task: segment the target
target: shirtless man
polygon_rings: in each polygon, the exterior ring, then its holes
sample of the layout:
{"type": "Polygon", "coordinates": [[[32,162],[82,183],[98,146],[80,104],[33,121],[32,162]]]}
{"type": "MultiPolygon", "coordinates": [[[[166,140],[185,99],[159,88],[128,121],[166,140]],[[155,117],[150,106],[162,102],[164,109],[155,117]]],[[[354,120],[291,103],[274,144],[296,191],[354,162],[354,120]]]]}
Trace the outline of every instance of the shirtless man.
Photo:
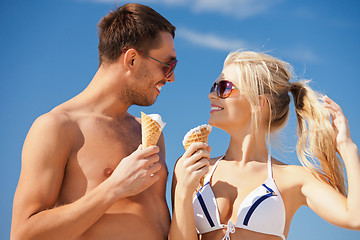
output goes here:
{"type": "Polygon", "coordinates": [[[152,240],[167,239],[170,222],[170,216],[165,197],[167,170],[165,162],[165,149],[163,136],[159,139],[158,146],[141,149],[141,128],[140,121],[126,112],[131,105],[149,106],[154,103],[163,85],[174,80],[173,71],[177,61],[173,41],[175,28],[166,19],[149,7],[137,4],[127,4],[110,13],[99,22],[99,69],[86,89],[78,95],[38,118],[30,129],[24,144],[22,156],[22,169],[14,200],[11,236],[12,240],[38,239],[55,240],[85,239],[89,240],[136,239],[147,239],[152,240]]]}

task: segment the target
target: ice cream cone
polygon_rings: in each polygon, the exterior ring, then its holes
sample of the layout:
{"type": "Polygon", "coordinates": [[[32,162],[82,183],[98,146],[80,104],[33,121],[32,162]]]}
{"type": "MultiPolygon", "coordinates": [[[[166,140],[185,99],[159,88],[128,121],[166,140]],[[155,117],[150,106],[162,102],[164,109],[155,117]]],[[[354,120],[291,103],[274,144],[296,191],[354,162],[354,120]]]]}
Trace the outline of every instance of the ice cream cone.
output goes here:
{"type": "Polygon", "coordinates": [[[207,143],[208,138],[210,131],[211,133],[212,127],[209,125],[206,124],[202,125],[192,129],[184,136],[183,145],[186,151],[188,148],[192,143],[199,142],[207,143]]]}
{"type": "MultiPolygon", "coordinates": [[[[183,142],[182,142],[185,149],[186,150],[189,148],[192,143],[199,142],[207,143],[208,137],[212,129],[213,128],[209,125],[206,124],[199,126],[190,130],[184,137],[183,142]]],[[[204,175],[200,180],[200,186],[203,187],[204,183],[204,175]]]]}
{"type": "Polygon", "coordinates": [[[156,114],[152,114],[148,115],[142,112],[141,113],[142,136],[142,148],[145,149],[146,147],[156,145],[158,141],[161,134],[162,130],[165,125],[165,123],[161,121],[161,119],[160,115],[156,114]]]}

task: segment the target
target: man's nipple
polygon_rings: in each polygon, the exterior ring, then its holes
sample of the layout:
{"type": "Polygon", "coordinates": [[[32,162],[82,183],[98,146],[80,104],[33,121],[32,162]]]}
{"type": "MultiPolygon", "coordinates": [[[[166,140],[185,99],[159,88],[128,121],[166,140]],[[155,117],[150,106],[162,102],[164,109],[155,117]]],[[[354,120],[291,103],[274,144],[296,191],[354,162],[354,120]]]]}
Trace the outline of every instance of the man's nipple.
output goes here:
{"type": "Polygon", "coordinates": [[[104,175],[106,178],[110,177],[114,170],[115,169],[109,168],[105,168],[104,171],[104,175]]]}

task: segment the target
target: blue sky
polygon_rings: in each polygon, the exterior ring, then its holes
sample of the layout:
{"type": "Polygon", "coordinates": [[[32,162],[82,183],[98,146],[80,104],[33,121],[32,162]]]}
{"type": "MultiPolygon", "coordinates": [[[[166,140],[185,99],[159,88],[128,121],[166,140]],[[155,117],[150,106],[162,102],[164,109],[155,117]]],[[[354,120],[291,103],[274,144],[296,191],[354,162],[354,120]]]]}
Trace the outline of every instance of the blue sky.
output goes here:
{"type": "MultiPolygon", "coordinates": [[[[175,46],[179,62],[175,73],[176,79],[174,83],[167,84],[155,104],[148,108],[131,107],[129,112],[140,117],[140,111],[147,113],[159,113],[167,124],[164,130],[166,142],[168,167],[170,172],[169,187],[175,161],[184,152],[181,142],[184,135],[189,129],[207,122],[210,109],[207,96],[210,87],[221,71],[223,62],[229,51],[240,49],[265,51],[291,64],[299,78],[312,79],[310,85],[321,92],[327,94],[340,104],[349,120],[353,140],[360,145],[360,109],[358,101],[360,82],[359,72],[360,66],[360,49],[359,45],[360,31],[360,2],[355,0],[340,1],[286,0],[141,0],[136,2],[147,4],[163,15],[177,27],[175,46]]],[[[115,7],[115,0],[68,0],[56,1],[42,0],[24,1],[0,0],[0,55],[0,108],[2,112],[0,116],[0,148],[2,155],[1,162],[0,239],[8,239],[11,219],[12,200],[20,172],[22,144],[32,123],[38,116],[47,112],[57,105],[76,95],[88,85],[98,66],[97,43],[97,21],[115,7]]],[[[307,239],[360,239],[360,232],[341,229],[325,222],[304,206],[297,212],[292,223],[288,239],[294,240],[307,239]]],[[[295,126],[295,116],[292,111],[287,127],[278,135],[286,147],[286,152],[282,154],[274,152],[274,156],[284,162],[291,164],[299,164],[294,149],[296,143],[295,126]]],[[[213,157],[221,155],[225,152],[229,138],[227,134],[218,129],[214,129],[209,138],[213,157]]],[[[121,5],[126,1],[116,1],[121,5]]],[[[171,196],[167,190],[167,197],[171,196]]]]}

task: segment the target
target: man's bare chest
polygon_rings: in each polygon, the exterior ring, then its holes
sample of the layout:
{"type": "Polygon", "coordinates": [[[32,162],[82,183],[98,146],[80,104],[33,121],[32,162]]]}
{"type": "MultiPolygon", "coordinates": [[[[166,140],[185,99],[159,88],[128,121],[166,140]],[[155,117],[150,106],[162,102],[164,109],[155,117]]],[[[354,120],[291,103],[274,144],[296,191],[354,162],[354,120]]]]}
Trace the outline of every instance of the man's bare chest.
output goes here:
{"type": "Polygon", "coordinates": [[[92,131],[88,131],[83,133],[84,140],[82,145],[78,148],[76,156],[76,161],[83,166],[82,169],[88,169],[87,166],[90,168],[89,171],[101,171],[101,174],[106,168],[115,169],[122,159],[128,156],[136,150],[141,143],[141,129],[140,124],[132,125],[128,124],[123,126],[101,125],[99,124],[94,127],[92,131]]]}
{"type": "Polygon", "coordinates": [[[107,123],[92,122],[86,124],[82,124],[76,140],[68,159],[64,175],[63,193],[67,196],[73,195],[76,198],[84,194],[98,185],[109,177],[114,169],[118,166],[122,159],[128,156],[136,150],[141,143],[141,127],[139,123],[132,124],[114,125],[107,123]]]}

